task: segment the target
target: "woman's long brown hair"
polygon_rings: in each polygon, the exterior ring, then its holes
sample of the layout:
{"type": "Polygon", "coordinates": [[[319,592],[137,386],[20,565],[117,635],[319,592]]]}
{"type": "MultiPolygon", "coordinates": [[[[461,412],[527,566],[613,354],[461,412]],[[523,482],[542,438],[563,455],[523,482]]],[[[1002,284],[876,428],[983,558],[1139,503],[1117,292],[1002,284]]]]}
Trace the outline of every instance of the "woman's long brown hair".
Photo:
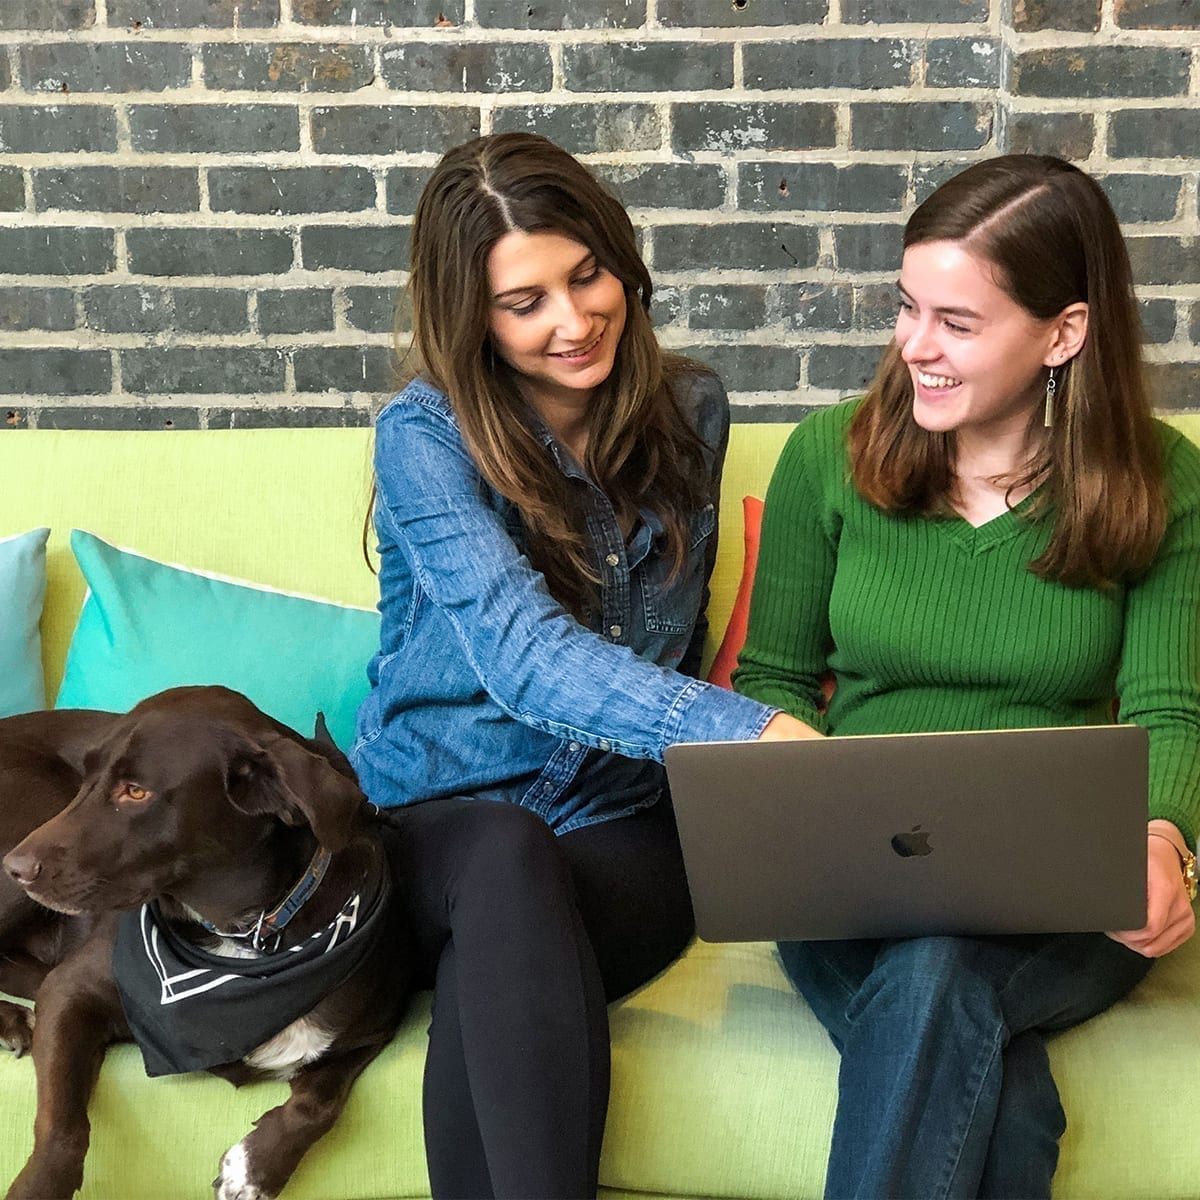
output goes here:
{"type": "Polygon", "coordinates": [[[690,550],[687,517],[707,500],[703,448],[676,400],[674,385],[682,374],[703,368],[660,350],[649,317],[652,284],[627,213],[580,162],[545,138],[521,132],[488,135],[449,151],[437,165],[420,198],[414,218],[409,285],[416,370],[449,397],[468,449],[487,483],[519,508],[527,534],[529,559],[545,576],[552,595],[577,616],[593,604],[598,580],[574,486],[556,467],[532,425],[514,373],[493,349],[488,334],[491,305],[487,261],[493,246],[509,232],[555,232],[585,245],[624,286],[628,311],[610,377],[598,388],[589,410],[584,468],[628,523],[641,507],[652,509],[663,519],[668,560],[679,570],[690,550]]]}
{"type": "MultiPolygon", "coordinates": [[[[1050,156],[1008,155],[976,163],[941,186],[916,209],[905,228],[904,247],[940,240],[953,241],[994,267],[997,283],[1032,316],[1048,320],[1078,301],[1088,304],[1088,332],[1082,348],[1065,366],[1055,396],[1053,422],[1038,457],[1010,485],[1015,488],[1045,478],[1030,515],[1050,515],[1053,523],[1047,548],[1029,567],[1039,576],[1073,586],[1106,586],[1147,569],[1161,543],[1166,523],[1163,468],[1144,380],[1141,325],[1128,254],[1115,214],[1098,183],[1071,164],[1050,156]]],[[[884,510],[928,514],[949,513],[954,477],[954,435],[925,432],[912,419],[913,391],[909,372],[893,340],[850,427],[849,446],[854,483],[863,497],[884,510]]]]}

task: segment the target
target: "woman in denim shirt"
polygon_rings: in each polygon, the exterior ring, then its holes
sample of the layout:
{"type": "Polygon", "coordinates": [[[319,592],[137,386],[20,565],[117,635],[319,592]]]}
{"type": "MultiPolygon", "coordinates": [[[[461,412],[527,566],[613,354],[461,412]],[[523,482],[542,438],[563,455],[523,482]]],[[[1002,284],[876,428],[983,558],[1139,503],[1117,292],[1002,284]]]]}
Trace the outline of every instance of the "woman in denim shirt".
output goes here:
{"type": "Polygon", "coordinates": [[[608,1094],[609,1052],[605,1003],[640,985],[675,958],[692,934],[691,909],[661,762],[673,742],[811,736],[810,728],[772,708],[697,680],[716,537],[716,502],[729,421],[726,393],[711,372],[659,350],[648,317],[651,287],[627,213],[576,160],[539,136],[500,133],[449,151],[426,186],[415,215],[410,283],[420,375],[384,408],[376,424],[374,520],[380,548],[382,643],[368,670],[373,689],[360,710],[353,760],[367,795],[390,814],[392,863],[409,896],[419,977],[436,991],[423,1098],[432,1193],[438,1197],[570,1197],[594,1195],[608,1094]]]}

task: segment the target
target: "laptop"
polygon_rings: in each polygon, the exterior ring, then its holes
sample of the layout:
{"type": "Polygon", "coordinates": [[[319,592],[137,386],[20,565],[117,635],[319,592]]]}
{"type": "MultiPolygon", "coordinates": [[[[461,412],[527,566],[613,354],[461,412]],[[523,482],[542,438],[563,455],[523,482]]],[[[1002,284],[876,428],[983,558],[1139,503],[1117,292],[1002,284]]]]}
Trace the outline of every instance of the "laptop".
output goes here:
{"type": "Polygon", "coordinates": [[[708,941],[809,940],[959,934],[1008,934],[1135,929],[1145,924],[1148,739],[1145,730],[1131,724],[1046,729],[835,737],[792,742],[680,744],[666,749],[666,765],[699,936],[708,941]]]}

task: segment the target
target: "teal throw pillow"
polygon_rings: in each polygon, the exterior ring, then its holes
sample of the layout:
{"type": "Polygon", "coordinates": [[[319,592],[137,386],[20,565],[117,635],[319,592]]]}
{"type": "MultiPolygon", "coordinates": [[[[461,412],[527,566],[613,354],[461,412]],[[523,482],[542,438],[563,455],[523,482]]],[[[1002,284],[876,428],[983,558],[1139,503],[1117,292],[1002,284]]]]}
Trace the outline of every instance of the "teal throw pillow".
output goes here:
{"type": "Polygon", "coordinates": [[[45,704],[44,683],[39,626],[45,594],[45,551],[49,530],[42,528],[0,539],[0,717],[42,709],[45,704]]]}
{"type": "Polygon", "coordinates": [[[310,736],[317,711],[325,713],[331,735],[344,750],[352,741],[356,709],[368,690],[366,666],[379,644],[378,612],[305,597],[168,564],[114,546],[89,533],[73,529],[70,545],[89,587],[68,652],[56,708],[92,708],[124,712],[146,696],[177,685],[220,684],[242,692],[272,717],[310,736]]]}

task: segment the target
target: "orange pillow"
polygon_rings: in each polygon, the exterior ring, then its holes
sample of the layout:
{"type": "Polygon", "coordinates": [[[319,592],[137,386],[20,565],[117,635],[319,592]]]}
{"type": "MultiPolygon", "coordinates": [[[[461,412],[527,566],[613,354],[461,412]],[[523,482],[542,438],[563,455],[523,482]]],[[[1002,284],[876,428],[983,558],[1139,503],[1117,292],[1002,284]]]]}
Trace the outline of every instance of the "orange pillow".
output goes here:
{"type": "Polygon", "coordinates": [[[747,634],[750,599],[756,569],[764,504],[763,499],[747,495],[743,500],[744,532],[744,558],[742,574],[733,608],[728,621],[722,642],[712,663],[707,677],[708,682],[731,689],[731,675],[737,664],[737,659],[747,634]]]}

